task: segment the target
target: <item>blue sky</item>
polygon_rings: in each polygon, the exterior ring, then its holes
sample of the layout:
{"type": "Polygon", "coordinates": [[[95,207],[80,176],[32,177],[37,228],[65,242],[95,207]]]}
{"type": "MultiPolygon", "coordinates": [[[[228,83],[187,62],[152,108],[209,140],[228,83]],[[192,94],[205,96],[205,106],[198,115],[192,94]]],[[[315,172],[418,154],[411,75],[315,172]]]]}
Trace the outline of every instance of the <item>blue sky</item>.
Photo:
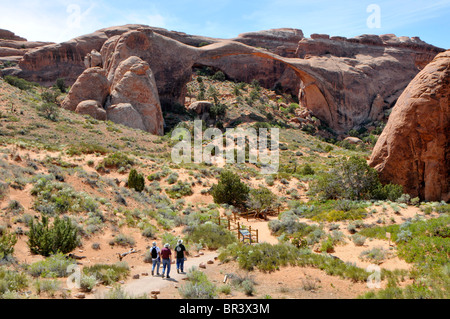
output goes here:
{"type": "Polygon", "coordinates": [[[194,34],[222,38],[232,38],[241,33],[275,28],[288,27],[301,29],[308,38],[311,33],[325,33],[330,35],[351,37],[363,34],[381,34],[392,33],[398,36],[418,36],[424,41],[446,49],[450,49],[450,0],[397,0],[393,1],[379,0],[362,1],[302,0],[277,0],[273,1],[225,0],[175,0],[155,1],[57,0],[53,1],[23,0],[0,0],[0,28],[7,29],[30,40],[61,42],[106,27],[131,23],[144,24],[194,34]],[[366,11],[372,3],[380,10],[379,20],[373,20],[375,11],[366,11]],[[367,19],[371,21],[379,21],[380,25],[368,26],[367,19]]]}

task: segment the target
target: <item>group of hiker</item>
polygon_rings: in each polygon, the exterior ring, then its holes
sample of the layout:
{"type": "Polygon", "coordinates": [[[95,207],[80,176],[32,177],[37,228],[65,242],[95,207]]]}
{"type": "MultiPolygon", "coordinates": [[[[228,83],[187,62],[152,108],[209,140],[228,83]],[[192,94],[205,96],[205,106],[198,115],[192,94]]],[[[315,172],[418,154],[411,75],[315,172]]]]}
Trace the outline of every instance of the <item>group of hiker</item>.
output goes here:
{"type": "MultiPolygon", "coordinates": [[[[166,243],[162,249],[158,247],[156,242],[153,242],[150,250],[152,261],[152,276],[154,276],[155,269],[156,267],[157,275],[158,276],[160,275],[159,271],[160,269],[161,261],[162,259],[162,278],[170,278],[170,274],[172,259],[172,252],[170,248],[170,244],[166,243]]],[[[184,273],[184,265],[186,248],[183,244],[183,240],[179,239],[175,248],[177,273],[184,273]]]]}

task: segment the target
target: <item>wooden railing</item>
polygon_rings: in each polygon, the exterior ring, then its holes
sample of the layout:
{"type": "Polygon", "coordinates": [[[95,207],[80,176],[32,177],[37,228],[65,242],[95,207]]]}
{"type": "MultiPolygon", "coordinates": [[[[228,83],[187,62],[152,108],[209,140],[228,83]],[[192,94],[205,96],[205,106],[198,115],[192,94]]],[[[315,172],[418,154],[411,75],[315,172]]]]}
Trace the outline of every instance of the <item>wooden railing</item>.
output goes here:
{"type": "Polygon", "coordinates": [[[252,229],[251,226],[246,227],[246,226],[242,224],[238,221],[238,217],[233,213],[233,217],[226,218],[216,217],[210,217],[211,221],[215,222],[220,226],[226,227],[230,232],[236,232],[239,241],[245,242],[246,240],[250,243],[259,243],[259,238],[258,229],[252,229]]]}

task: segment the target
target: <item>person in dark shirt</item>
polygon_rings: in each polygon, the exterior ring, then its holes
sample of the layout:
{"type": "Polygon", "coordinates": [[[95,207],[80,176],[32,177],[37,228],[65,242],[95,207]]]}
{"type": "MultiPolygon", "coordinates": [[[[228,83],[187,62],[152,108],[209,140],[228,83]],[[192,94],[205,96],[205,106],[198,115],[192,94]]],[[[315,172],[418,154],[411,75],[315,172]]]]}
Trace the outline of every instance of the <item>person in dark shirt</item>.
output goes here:
{"type": "Polygon", "coordinates": [[[170,245],[167,243],[166,243],[160,253],[163,263],[162,278],[166,277],[165,276],[165,274],[167,268],[166,278],[170,278],[169,273],[170,273],[171,263],[171,256],[172,254],[170,248],[169,249],[170,245]]]}
{"type": "Polygon", "coordinates": [[[184,245],[183,246],[183,241],[180,239],[177,244],[176,248],[175,249],[176,255],[176,259],[177,273],[184,273],[184,269],[185,253],[186,249],[184,245]]]}

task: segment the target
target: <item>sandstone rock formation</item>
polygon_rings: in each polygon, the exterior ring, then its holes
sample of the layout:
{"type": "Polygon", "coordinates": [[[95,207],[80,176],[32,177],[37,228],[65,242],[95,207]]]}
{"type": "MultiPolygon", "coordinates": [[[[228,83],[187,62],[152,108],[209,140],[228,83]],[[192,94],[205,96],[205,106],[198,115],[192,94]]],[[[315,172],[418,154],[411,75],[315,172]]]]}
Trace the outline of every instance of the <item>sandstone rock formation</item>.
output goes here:
{"type": "MultiPolygon", "coordinates": [[[[153,73],[148,63],[135,56],[132,56],[120,63],[115,71],[110,78],[110,99],[106,105],[107,113],[109,114],[109,108],[122,103],[127,103],[133,107],[136,112],[140,115],[142,121],[131,120],[123,123],[122,124],[138,129],[142,129],[153,134],[162,135],[164,132],[164,121],[155,80],[153,73]]],[[[123,109],[123,106],[115,109],[115,116],[118,116],[118,109],[123,109]]]]}
{"type": "Polygon", "coordinates": [[[80,102],[91,100],[98,102],[98,104],[103,106],[109,93],[109,84],[106,75],[106,71],[101,68],[98,67],[86,69],[71,88],[68,94],[61,105],[64,108],[71,111],[75,111],[80,102]]]}
{"type": "Polygon", "coordinates": [[[45,42],[32,42],[28,41],[24,38],[20,37],[16,35],[12,32],[7,30],[0,29],[0,63],[10,62],[15,64],[19,62],[26,53],[32,49],[43,46],[48,45],[53,43],[45,42]]]}
{"type": "Polygon", "coordinates": [[[369,164],[378,170],[383,181],[403,185],[406,192],[414,197],[418,196],[422,199],[432,201],[450,201],[450,50],[440,54],[417,75],[401,95],[396,104],[386,126],[375,147],[369,164]]]}
{"type": "Polygon", "coordinates": [[[85,115],[89,115],[94,118],[98,120],[103,120],[103,121],[107,119],[106,111],[105,110],[99,102],[95,100],[85,100],[87,101],[83,101],[78,104],[75,110],[76,113],[85,115]]]}
{"type": "Polygon", "coordinates": [[[68,84],[73,83],[86,67],[100,66],[106,70],[110,83],[119,64],[131,56],[136,56],[148,63],[154,75],[162,108],[171,107],[174,103],[185,104],[186,85],[191,78],[193,68],[207,66],[224,72],[229,79],[248,83],[256,79],[266,88],[280,87],[286,93],[297,95],[301,106],[310,110],[314,116],[337,133],[341,134],[372,121],[381,120],[385,115],[385,111],[393,106],[403,90],[421,69],[443,50],[427,44],[417,38],[399,37],[392,35],[364,35],[350,39],[317,34],[313,34],[310,39],[305,38],[299,29],[278,29],[246,33],[232,40],[216,39],[194,36],[168,30],[139,25],[127,25],[120,27],[107,28],[63,43],[37,48],[25,54],[14,74],[42,84],[53,84],[57,78],[65,78],[68,84]]]}
{"type": "Polygon", "coordinates": [[[294,57],[298,46],[299,41],[303,39],[304,37],[302,30],[290,28],[282,28],[278,29],[274,29],[255,32],[250,32],[241,34],[232,41],[240,42],[250,46],[264,48],[271,52],[284,57],[294,57]]]}
{"type": "Polygon", "coordinates": [[[163,134],[164,123],[158,94],[154,77],[149,65],[138,57],[131,56],[121,62],[115,69],[111,71],[109,80],[105,69],[98,67],[92,67],[85,70],[72,87],[61,106],[66,109],[82,114],[88,114],[99,120],[104,120],[108,119],[114,122],[159,135],[163,134]]]}

